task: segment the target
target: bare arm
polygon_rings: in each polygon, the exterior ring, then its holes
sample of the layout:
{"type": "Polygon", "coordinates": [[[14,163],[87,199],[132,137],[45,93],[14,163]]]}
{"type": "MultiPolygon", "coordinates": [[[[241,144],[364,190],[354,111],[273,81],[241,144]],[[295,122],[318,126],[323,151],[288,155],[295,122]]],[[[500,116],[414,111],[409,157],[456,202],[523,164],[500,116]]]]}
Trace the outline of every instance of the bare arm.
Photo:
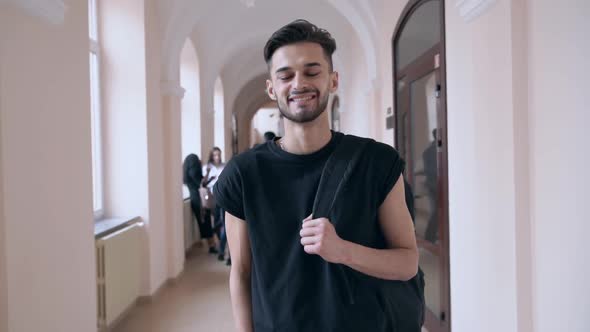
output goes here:
{"type": "Polygon", "coordinates": [[[304,222],[301,234],[305,251],[312,254],[318,254],[330,262],[344,264],[365,274],[382,279],[395,280],[408,280],[416,275],[418,266],[418,254],[413,224],[406,205],[403,179],[401,176],[380,207],[378,212],[380,225],[387,243],[387,249],[374,249],[344,240],[338,237],[333,226],[328,219],[321,218],[304,222]]]}
{"type": "Polygon", "coordinates": [[[232,261],[230,273],[230,289],[233,313],[237,331],[242,332],[253,332],[252,319],[251,296],[251,252],[246,222],[226,212],[225,216],[227,239],[232,261]]]}

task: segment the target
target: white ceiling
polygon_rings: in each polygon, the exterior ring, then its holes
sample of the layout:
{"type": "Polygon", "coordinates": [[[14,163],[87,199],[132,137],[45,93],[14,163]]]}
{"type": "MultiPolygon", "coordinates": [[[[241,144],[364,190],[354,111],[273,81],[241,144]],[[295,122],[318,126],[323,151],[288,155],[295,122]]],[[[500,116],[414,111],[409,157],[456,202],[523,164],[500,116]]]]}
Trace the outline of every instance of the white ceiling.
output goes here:
{"type": "Polygon", "coordinates": [[[337,56],[346,58],[345,53],[350,52],[350,44],[355,37],[363,47],[371,44],[375,34],[375,11],[381,0],[300,0],[296,1],[278,0],[256,0],[254,7],[248,8],[239,0],[158,0],[162,27],[164,31],[163,53],[165,70],[170,72],[170,78],[177,69],[177,57],[187,37],[193,40],[199,57],[200,67],[208,75],[215,77],[221,73],[238,73],[247,81],[260,74],[264,67],[262,52],[264,44],[272,32],[293,20],[299,18],[307,19],[332,33],[338,44],[337,56]]]}

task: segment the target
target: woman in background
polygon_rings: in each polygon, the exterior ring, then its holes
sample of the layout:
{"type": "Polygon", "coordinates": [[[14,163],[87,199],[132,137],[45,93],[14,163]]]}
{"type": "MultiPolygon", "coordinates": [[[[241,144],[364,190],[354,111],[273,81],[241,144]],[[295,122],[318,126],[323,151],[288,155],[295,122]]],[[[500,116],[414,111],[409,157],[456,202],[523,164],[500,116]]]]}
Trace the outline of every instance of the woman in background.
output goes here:
{"type": "MultiPolygon", "coordinates": [[[[203,184],[212,191],[215,184],[226,164],[222,162],[221,151],[218,147],[214,147],[210,153],[208,163],[203,168],[203,184]]],[[[224,213],[223,209],[220,206],[216,205],[213,211],[206,209],[205,212],[205,219],[210,220],[211,216],[211,212],[213,212],[214,221],[214,225],[220,239],[218,259],[222,261],[225,259],[225,249],[227,241],[225,232],[224,213]]],[[[228,265],[232,262],[228,259],[228,265]]]]}
{"type": "Polygon", "coordinates": [[[210,220],[203,219],[201,213],[201,203],[199,191],[199,188],[203,180],[201,162],[198,156],[194,154],[190,154],[184,159],[183,170],[183,182],[189,188],[191,208],[197,221],[201,237],[202,238],[207,240],[209,248],[209,253],[215,254],[217,251],[215,247],[215,242],[213,236],[213,229],[210,220]]]}

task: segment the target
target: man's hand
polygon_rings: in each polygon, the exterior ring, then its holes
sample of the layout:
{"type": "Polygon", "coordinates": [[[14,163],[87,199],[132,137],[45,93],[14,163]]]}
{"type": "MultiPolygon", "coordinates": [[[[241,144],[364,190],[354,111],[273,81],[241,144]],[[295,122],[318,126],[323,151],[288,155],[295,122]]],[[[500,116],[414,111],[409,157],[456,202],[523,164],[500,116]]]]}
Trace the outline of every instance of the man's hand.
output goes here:
{"type": "Polygon", "coordinates": [[[309,254],[315,254],[320,256],[325,260],[332,263],[339,263],[344,261],[343,253],[346,242],[339,237],[336,232],[334,227],[328,218],[311,219],[311,215],[303,221],[303,225],[300,233],[301,239],[301,243],[304,247],[304,251],[309,254]]]}

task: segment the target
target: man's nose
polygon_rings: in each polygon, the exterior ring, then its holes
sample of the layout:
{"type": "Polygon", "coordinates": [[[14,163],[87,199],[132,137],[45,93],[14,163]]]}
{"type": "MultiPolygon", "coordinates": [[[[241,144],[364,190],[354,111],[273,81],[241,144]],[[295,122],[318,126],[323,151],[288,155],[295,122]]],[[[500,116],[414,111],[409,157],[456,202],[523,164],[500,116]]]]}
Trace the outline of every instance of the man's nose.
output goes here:
{"type": "Polygon", "coordinates": [[[308,82],[305,76],[301,74],[296,74],[293,80],[292,85],[293,89],[299,91],[299,90],[303,90],[308,87],[308,82]]]}

